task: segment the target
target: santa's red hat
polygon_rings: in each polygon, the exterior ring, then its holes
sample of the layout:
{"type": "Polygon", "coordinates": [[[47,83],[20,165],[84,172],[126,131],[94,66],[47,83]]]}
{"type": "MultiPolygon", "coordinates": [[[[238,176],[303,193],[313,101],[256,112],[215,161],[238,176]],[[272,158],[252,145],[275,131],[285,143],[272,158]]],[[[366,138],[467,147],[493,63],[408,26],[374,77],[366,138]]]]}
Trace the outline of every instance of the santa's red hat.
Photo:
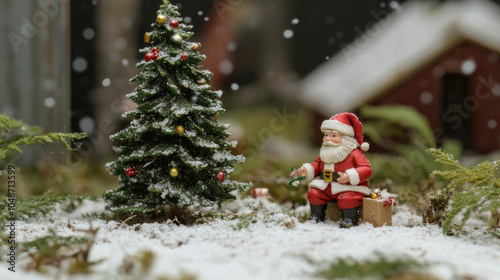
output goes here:
{"type": "Polygon", "coordinates": [[[363,130],[362,125],[359,119],[355,114],[351,113],[344,112],[335,115],[329,119],[323,121],[321,127],[321,131],[325,133],[325,130],[334,130],[339,132],[342,134],[350,136],[355,138],[359,144],[362,151],[369,151],[369,143],[363,141],[363,130]]]}

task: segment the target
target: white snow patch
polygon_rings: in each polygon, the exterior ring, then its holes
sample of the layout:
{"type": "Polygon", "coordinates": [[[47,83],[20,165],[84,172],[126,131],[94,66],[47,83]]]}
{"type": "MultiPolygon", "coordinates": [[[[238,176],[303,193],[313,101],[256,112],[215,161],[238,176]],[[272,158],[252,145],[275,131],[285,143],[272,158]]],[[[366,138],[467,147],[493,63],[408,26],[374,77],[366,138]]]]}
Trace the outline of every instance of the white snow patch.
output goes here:
{"type": "MultiPolygon", "coordinates": [[[[311,279],[320,270],[339,259],[348,258],[360,261],[374,258],[380,253],[390,258],[407,257],[431,264],[427,271],[440,279],[454,279],[466,277],[477,279],[496,279],[500,272],[500,241],[472,230],[470,236],[457,238],[444,235],[438,226],[420,226],[416,215],[407,208],[398,206],[393,220],[395,226],[375,228],[367,223],[350,229],[340,229],[338,222],[314,223],[301,223],[291,215],[295,212],[306,212],[308,207],[302,206],[292,210],[290,204],[279,205],[266,199],[246,199],[222,203],[219,215],[209,216],[207,223],[193,226],[177,225],[173,222],[120,225],[118,221],[89,220],[78,218],[77,213],[83,213],[89,210],[102,211],[102,202],[85,202],[69,216],[59,210],[46,217],[26,222],[20,220],[17,224],[17,242],[24,242],[47,234],[50,227],[55,228],[59,235],[83,235],[82,231],[90,227],[99,228],[94,246],[90,253],[90,261],[105,260],[93,268],[93,273],[81,277],[63,274],[59,279],[152,279],[160,277],[177,278],[184,274],[192,275],[199,279],[311,279]],[[119,271],[125,261],[131,261],[140,251],[152,251],[156,257],[151,270],[145,274],[138,270],[126,277],[119,271]],[[318,265],[311,264],[308,259],[314,260],[318,265]],[[227,213],[225,219],[220,213],[227,213]]],[[[24,253],[19,255],[15,279],[53,279],[55,275],[34,274],[20,266],[28,262],[29,257],[24,253]]],[[[3,260],[0,265],[0,279],[12,279],[12,273],[7,270],[7,265],[3,260]]],[[[200,212],[207,213],[218,208],[214,207],[198,208],[200,212]]]]}

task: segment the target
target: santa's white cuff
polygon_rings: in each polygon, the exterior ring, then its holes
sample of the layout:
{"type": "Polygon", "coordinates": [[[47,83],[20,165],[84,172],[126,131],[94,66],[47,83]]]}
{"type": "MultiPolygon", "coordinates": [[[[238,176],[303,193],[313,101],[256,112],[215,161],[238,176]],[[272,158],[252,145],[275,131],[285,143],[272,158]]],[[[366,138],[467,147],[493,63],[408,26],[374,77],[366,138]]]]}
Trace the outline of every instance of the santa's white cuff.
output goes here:
{"type": "Polygon", "coordinates": [[[307,163],[302,166],[303,167],[305,168],[307,172],[306,175],[306,179],[308,180],[312,180],[314,177],[315,171],[312,165],[308,163],[307,163]]]}
{"type": "Polygon", "coordinates": [[[346,174],[348,175],[349,179],[351,185],[358,185],[360,182],[360,180],[358,172],[353,168],[346,170],[346,174]]]}

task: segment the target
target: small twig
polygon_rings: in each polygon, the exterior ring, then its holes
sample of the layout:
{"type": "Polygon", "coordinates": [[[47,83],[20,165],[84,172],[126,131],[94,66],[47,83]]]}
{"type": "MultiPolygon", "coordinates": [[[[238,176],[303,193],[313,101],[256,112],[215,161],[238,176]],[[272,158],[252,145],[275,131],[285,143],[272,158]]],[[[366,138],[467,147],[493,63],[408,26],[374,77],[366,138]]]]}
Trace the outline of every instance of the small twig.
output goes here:
{"type": "Polygon", "coordinates": [[[178,226],[181,225],[181,222],[179,221],[177,216],[176,215],[172,221],[173,222],[177,224],[178,226]]]}
{"type": "Polygon", "coordinates": [[[232,211],[227,210],[227,213],[232,216],[234,217],[238,217],[240,216],[236,214],[231,212],[232,211]]]}
{"type": "Polygon", "coordinates": [[[128,221],[136,217],[138,215],[133,215],[129,217],[123,221],[117,226],[120,227],[128,221]]]}
{"type": "Polygon", "coordinates": [[[256,210],[246,215],[247,217],[252,216],[258,211],[256,210]]]}

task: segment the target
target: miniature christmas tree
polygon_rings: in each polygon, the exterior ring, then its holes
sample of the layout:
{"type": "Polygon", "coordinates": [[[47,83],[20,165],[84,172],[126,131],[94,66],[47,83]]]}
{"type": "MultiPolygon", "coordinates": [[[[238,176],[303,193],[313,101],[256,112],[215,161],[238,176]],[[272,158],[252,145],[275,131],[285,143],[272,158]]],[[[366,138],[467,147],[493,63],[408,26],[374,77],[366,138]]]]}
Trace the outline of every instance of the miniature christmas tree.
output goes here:
{"type": "Polygon", "coordinates": [[[187,41],[193,34],[190,26],[183,24],[182,19],[176,7],[165,0],[158,13],[157,19],[152,25],[153,31],[145,33],[144,41],[151,45],[139,51],[146,57],[136,65],[142,71],[130,81],[139,83],[134,92],[126,95],[139,105],[137,109],[123,115],[133,119],[128,127],[110,137],[122,145],[114,148],[119,155],[118,159],[105,165],[111,174],[118,177],[120,181],[119,188],[105,193],[104,197],[111,202],[107,209],[117,212],[149,212],[159,209],[165,205],[207,205],[219,199],[232,198],[231,191],[246,188],[248,184],[229,180],[229,174],[233,172],[234,164],[243,162],[245,157],[232,155],[228,149],[237,144],[226,142],[229,125],[218,122],[218,115],[224,111],[219,100],[222,91],[213,91],[209,83],[212,73],[207,70],[201,70],[199,65],[206,57],[199,53],[200,44],[187,41]]]}

